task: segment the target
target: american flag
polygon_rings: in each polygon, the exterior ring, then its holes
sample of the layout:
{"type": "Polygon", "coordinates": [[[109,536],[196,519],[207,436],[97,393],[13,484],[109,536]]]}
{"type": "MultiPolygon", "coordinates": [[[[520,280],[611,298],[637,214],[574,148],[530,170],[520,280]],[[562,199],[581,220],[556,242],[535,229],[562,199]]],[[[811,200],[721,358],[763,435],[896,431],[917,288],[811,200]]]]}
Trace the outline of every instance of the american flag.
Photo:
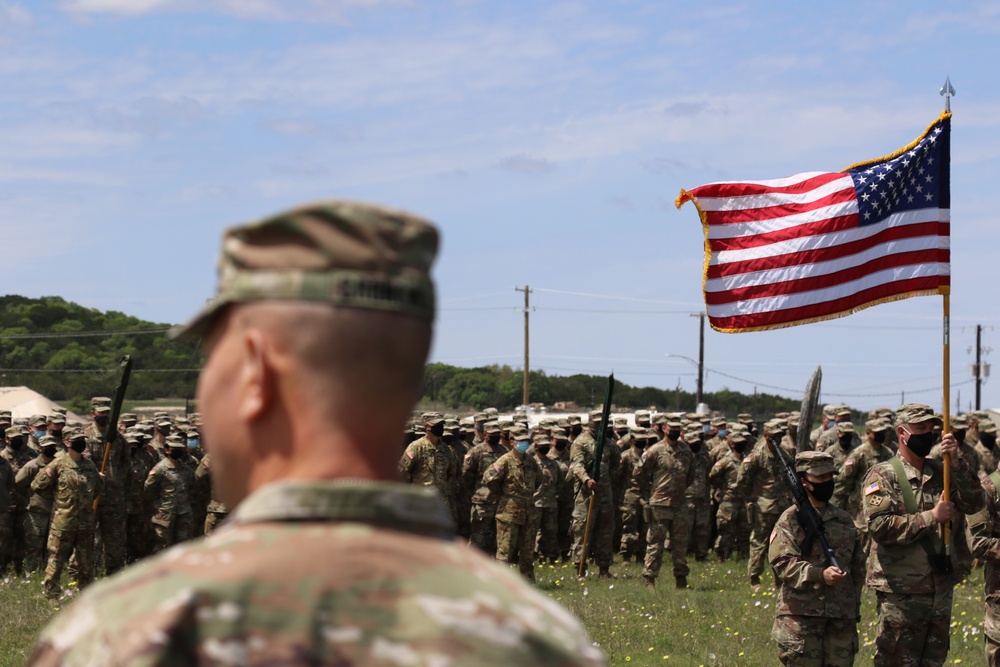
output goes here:
{"type": "Polygon", "coordinates": [[[698,209],[704,227],[706,256],[703,288],[709,320],[715,330],[730,333],[775,329],[841,317],[880,303],[922,295],[947,293],[950,285],[950,113],[945,112],[916,141],[888,156],[853,165],[840,173],[808,172],[782,179],[712,183],[682,192],[675,202],[678,208],[690,199],[698,209]]]}

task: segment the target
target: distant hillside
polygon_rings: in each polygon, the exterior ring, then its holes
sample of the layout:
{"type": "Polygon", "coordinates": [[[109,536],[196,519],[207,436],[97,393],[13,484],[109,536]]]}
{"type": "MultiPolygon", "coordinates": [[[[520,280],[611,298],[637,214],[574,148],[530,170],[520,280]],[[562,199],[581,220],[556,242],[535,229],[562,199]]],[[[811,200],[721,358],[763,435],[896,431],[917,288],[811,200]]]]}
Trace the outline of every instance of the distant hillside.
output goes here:
{"type": "Polygon", "coordinates": [[[148,322],[116,311],[104,312],[87,308],[54,296],[33,299],[15,295],[0,296],[0,383],[4,386],[27,386],[78,411],[87,407],[86,402],[94,395],[111,395],[116,385],[118,363],[123,354],[132,354],[134,368],[127,395],[130,400],[193,396],[198,373],[203,359],[196,341],[171,341],[162,333],[169,325],[148,322]]]}

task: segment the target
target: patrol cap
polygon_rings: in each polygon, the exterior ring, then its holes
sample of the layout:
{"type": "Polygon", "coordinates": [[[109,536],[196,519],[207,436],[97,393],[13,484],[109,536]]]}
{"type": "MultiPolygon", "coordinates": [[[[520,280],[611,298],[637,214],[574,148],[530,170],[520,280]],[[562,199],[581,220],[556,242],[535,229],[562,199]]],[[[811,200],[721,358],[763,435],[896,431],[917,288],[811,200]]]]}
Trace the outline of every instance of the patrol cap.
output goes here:
{"type": "Polygon", "coordinates": [[[979,427],[980,433],[986,433],[997,434],[997,428],[994,422],[990,419],[982,418],[979,422],[979,427]]]}
{"type": "Polygon", "coordinates": [[[615,428],[619,428],[628,427],[628,422],[626,418],[622,417],[615,417],[613,424],[615,428]]]}
{"type": "Polygon", "coordinates": [[[875,419],[871,419],[866,422],[866,430],[873,432],[873,433],[885,431],[889,430],[890,426],[888,422],[885,419],[877,418],[875,419]]]}
{"type": "Polygon", "coordinates": [[[693,431],[689,431],[683,435],[683,441],[689,444],[692,444],[696,442],[700,442],[700,433],[693,431]]]}
{"type": "Polygon", "coordinates": [[[494,407],[488,407],[483,410],[483,413],[490,419],[497,419],[499,415],[499,411],[494,407]]]}
{"type": "Polygon", "coordinates": [[[906,404],[897,409],[895,420],[895,426],[900,426],[906,424],[919,423],[927,421],[932,421],[941,426],[941,419],[933,411],[929,406],[921,404],[906,404]]]}
{"type": "Polygon", "coordinates": [[[571,415],[566,418],[570,426],[577,425],[582,425],[582,418],[578,415],[571,415]]]}
{"type": "Polygon", "coordinates": [[[768,421],[764,425],[764,433],[767,434],[784,433],[786,429],[784,421],[773,419],[768,421]]]}
{"type": "Polygon", "coordinates": [[[565,429],[557,426],[550,429],[550,438],[557,440],[564,440],[568,439],[568,437],[565,429]]]}
{"type": "Polygon", "coordinates": [[[634,413],[634,419],[637,424],[644,423],[649,423],[651,418],[651,413],[647,410],[639,410],[634,413]]]}
{"type": "Polygon", "coordinates": [[[484,427],[484,432],[488,434],[500,434],[501,430],[498,421],[487,421],[484,427]]]}
{"type": "Polygon", "coordinates": [[[55,424],[65,424],[66,420],[65,416],[58,413],[51,413],[47,418],[47,422],[55,424]]]}
{"type": "Polygon", "coordinates": [[[186,440],[180,436],[176,434],[172,434],[166,438],[165,443],[166,447],[172,447],[176,448],[181,447],[186,447],[186,440]]]}
{"type": "Polygon", "coordinates": [[[753,423],[753,415],[746,413],[741,413],[737,415],[737,421],[743,423],[753,423]]]}
{"type": "Polygon", "coordinates": [[[73,428],[64,430],[63,436],[64,440],[68,442],[74,442],[82,440],[86,440],[86,435],[83,430],[79,429],[71,429],[73,428]]]}
{"type": "Polygon", "coordinates": [[[96,396],[98,397],[92,397],[91,402],[91,407],[95,408],[103,406],[111,407],[112,399],[108,397],[96,396]]]}
{"type": "Polygon", "coordinates": [[[539,435],[533,438],[532,444],[535,446],[550,446],[552,444],[548,436],[543,435],[539,435]]]}
{"type": "Polygon", "coordinates": [[[489,421],[489,416],[484,412],[479,412],[474,415],[473,419],[475,424],[484,423],[489,421]]]}
{"type": "Polygon", "coordinates": [[[815,476],[819,476],[831,473],[836,473],[837,469],[831,455],[825,452],[813,451],[804,451],[796,454],[795,461],[795,466],[796,472],[811,474],[815,476]]]}
{"type": "Polygon", "coordinates": [[[799,424],[799,415],[793,414],[787,417],[785,421],[787,426],[790,427],[795,426],[796,428],[799,424]]]}
{"type": "Polygon", "coordinates": [[[452,434],[454,435],[460,433],[461,427],[458,420],[452,419],[446,419],[444,423],[446,433],[452,434]]]}
{"type": "Polygon", "coordinates": [[[782,412],[778,412],[773,416],[777,419],[781,419],[785,420],[789,418],[790,417],[790,413],[786,411],[782,412]]]}
{"type": "Polygon", "coordinates": [[[137,422],[139,417],[134,413],[123,413],[120,417],[120,421],[124,424],[133,424],[137,422]]]}
{"type": "Polygon", "coordinates": [[[717,429],[722,428],[726,428],[726,421],[724,417],[718,417],[711,420],[711,426],[717,428],[717,429]]]}
{"type": "Polygon", "coordinates": [[[733,429],[735,430],[730,430],[727,434],[727,440],[733,443],[746,442],[752,440],[752,438],[748,432],[744,430],[737,430],[733,429]]]}
{"type": "Polygon", "coordinates": [[[47,434],[38,439],[38,446],[43,447],[53,445],[57,445],[61,444],[61,441],[50,435],[47,434]]]}
{"type": "Polygon", "coordinates": [[[664,413],[660,413],[652,418],[652,424],[657,425],[664,425],[667,423],[668,419],[667,415],[664,413]]]}
{"type": "Polygon", "coordinates": [[[838,406],[835,415],[838,420],[845,419],[849,421],[852,417],[852,412],[848,406],[838,406]]]}
{"type": "Polygon", "coordinates": [[[603,411],[598,409],[594,409],[588,413],[588,423],[599,423],[603,415],[603,411]]]}
{"type": "Polygon", "coordinates": [[[174,425],[170,420],[165,418],[160,418],[162,419],[157,420],[155,426],[158,427],[170,427],[174,425]]]}
{"type": "Polygon", "coordinates": [[[560,418],[557,422],[557,426],[560,428],[564,429],[568,429],[570,425],[570,421],[568,419],[564,418],[560,418]]]}
{"type": "Polygon", "coordinates": [[[848,421],[849,422],[838,422],[836,428],[838,432],[842,434],[852,433],[856,432],[853,423],[848,421]]]}
{"type": "Polygon", "coordinates": [[[421,415],[421,422],[428,426],[433,426],[438,424],[442,424],[446,421],[442,414],[435,412],[426,412],[421,415]]]}
{"type": "Polygon", "coordinates": [[[679,429],[683,429],[683,423],[679,420],[674,419],[670,419],[664,423],[667,428],[679,429]]]}
{"type": "Polygon", "coordinates": [[[530,436],[529,430],[519,425],[514,425],[510,430],[509,437],[513,440],[517,441],[521,441],[528,440],[530,436]]]}
{"type": "Polygon", "coordinates": [[[511,420],[504,420],[498,422],[499,427],[501,432],[508,432],[512,430],[515,426],[515,422],[511,420]]]}
{"type": "Polygon", "coordinates": [[[950,427],[954,429],[956,428],[960,429],[964,429],[968,427],[968,421],[967,416],[963,414],[964,415],[955,415],[950,418],[950,427]]]}
{"type": "Polygon", "coordinates": [[[34,427],[41,426],[46,426],[48,421],[46,415],[37,414],[36,415],[32,415],[28,422],[30,426],[34,427]]]}
{"type": "Polygon", "coordinates": [[[411,316],[431,322],[435,313],[435,293],[430,271],[439,246],[438,231],[428,221],[405,212],[357,202],[328,200],[296,208],[250,224],[231,228],[225,232],[218,267],[218,292],[189,323],[171,330],[170,336],[201,336],[225,305],[265,300],[282,300],[323,302],[342,307],[371,309],[411,316]]]}
{"type": "Polygon", "coordinates": [[[824,405],[823,410],[823,415],[829,418],[833,418],[836,416],[836,412],[839,406],[829,405],[824,405]]]}
{"type": "Polygon", "coordinates": [[[19,426],[11,426],[5,430],[5,434],[7,438],[21,437],[23,434],[22,428],[19,426]]]}

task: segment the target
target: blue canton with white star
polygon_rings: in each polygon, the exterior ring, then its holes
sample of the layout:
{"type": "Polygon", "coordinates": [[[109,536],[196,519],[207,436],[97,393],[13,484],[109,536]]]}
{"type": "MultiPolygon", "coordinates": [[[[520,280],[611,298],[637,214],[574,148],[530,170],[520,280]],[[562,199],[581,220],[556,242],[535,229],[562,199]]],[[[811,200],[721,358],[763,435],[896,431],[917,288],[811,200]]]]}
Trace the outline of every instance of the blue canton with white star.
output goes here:
{"type": "Polygon", "coordinates": [[[894,213],[929,208],[950,208],[950,168],[949,162],[950,116],[939,121],[931,128],[917,145],[894,159],[875,162],[864,167],[848,170],[854,182],[857,196],[859,225],[863,226],[877,223],[894,213]]]}

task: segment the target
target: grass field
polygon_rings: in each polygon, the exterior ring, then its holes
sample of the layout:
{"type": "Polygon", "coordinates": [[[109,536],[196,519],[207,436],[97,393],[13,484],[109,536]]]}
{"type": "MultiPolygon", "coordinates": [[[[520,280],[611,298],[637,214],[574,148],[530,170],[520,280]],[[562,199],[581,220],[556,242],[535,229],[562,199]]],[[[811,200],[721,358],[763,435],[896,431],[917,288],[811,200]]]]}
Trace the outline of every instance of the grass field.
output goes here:
{"type": "MultiPolygon", "coordinates": [[[[750,666],[778,664],[770,632],[774,608],[774,591],[768,587],[755,594],[746,583],[745,563],[708,563],[693,563],[688,590],[676,591],[667,566],[656,591],[646,591],[640,578],[641,566],[617,564],[613,569],[619,576],[613,580],[601,580],[591,577],[579,583],[570,565],[539,566],[536,572],[539,588],[571,609],[584,622],[594,640],[602,647],[612,665],[750,666]]],[[[26,580],[11,579],[0,583],[0,667],[23,666],[35,637],[53,612],[53,606],[42,597],[39,577],[26,580]]],[[[982,631],[982,570],[978,570],[956,590],[952,631],[952,645],[947,664],[975,665],[984,663],[982,631]]],[[[860,628],[860,650],[856,666],[871,665],[871,644],[874,638],[874,596],[866,591],[860,628]]]]}

